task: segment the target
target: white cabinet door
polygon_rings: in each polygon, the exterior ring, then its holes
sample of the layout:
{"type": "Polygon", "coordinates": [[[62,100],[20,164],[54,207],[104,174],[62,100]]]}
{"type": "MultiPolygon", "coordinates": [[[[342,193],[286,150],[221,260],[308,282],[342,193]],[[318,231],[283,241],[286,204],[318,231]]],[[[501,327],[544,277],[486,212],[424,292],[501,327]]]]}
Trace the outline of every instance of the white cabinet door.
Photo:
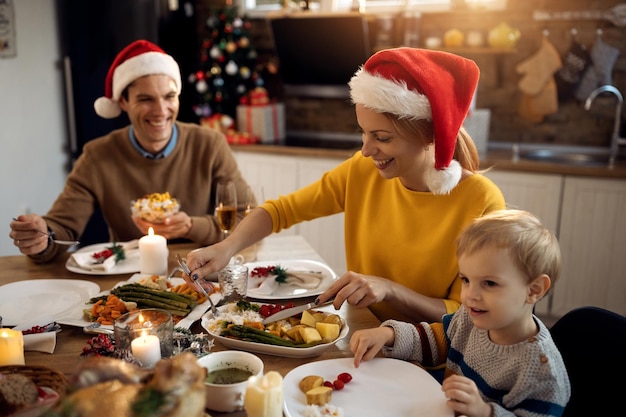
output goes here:
{"type": "MultiPolygon", "coordinates": [[[[314,220],[309,222],[304,222],[298,225],[298,233],[303,236],[339,276],[346,272],[345,250],[344,239],[344,213],[339,213],[334,215],[314,220]]],[[[301,188],[317,180],[327,171],[333,168],[342,161],[337,159],[307,158],[299,158],[299,180],[301,188]]]]}
{"type": "Polygon", "coordinates": [[[517,209],[529,211],[539,218],[545,226],[558,236],[558,230],[559,218],[561,207],[561,198],[563,179],[563,175],[549,174],[538,174],[509,172],[493,170],[484,174],[497,184],[504,196],[508,208],[517,209]]]}
{"type": "MultiPolygon", "coordinates": [[[[529,211],[539,218],[546,227],[558,236],[559,232],[559,222],[561,206],[561,199],[563,176],[548,174],[537,174],[497,171],[493,170],[485,173],[502,191],[508,208],[519,209],[529,211]]],[[[550,313],[550,306],[552,294],[539,301],[534,309],[536,313],[546,315],[550,313]]]]}
{"type": "Polygon", "coordinates": [[[599,306],[626,316],[626,181],[622,180],[578,178],[568,177],[565,182],[560,232],[560,240],[564,263],[560,280],[557,284],[553,299],[552,313],[559,317],[574,308],[588,305],[599,306]]]}
{"type": "MultiPolygon", "coordinates": [[[[290,156],[261,154],[242,152],[234,152],[239,168],[247,182],[251,186],[256,190],[262,190],[263,196],[256,196],[260,203],[262,198],[269,199],[274,199],[281,195],[287,194],[298,189],[297,170],[298,172],[298,158],[290,156]]],[[[297,228],[291,228],[280,232],[280,236],[297,234],[297,228]]]]}

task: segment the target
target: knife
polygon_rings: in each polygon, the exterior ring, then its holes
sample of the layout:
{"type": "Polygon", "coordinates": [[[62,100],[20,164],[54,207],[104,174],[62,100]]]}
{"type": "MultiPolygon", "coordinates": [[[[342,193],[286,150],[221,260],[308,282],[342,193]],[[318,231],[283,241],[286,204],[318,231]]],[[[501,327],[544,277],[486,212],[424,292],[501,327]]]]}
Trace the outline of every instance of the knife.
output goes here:
{"type": "Polygon", "coordinates": [[[332,303],[334,299],[334,297],[321,304],[316,304],[313,302],[299,306],[288,308],[267,317],[262,321],[262,324],[265,325],[296,315],[312,308],[319,307],[332,303]]]}

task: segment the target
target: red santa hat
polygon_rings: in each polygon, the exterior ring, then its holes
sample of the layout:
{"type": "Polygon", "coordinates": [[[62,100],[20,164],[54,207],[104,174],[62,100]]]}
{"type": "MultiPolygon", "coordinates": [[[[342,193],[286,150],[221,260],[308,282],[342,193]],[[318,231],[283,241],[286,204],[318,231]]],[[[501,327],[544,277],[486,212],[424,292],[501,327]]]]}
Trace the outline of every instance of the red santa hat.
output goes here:
{"type": "Polygon", "coordinates": [[[121,113],[119,102],[122,91],[130,84],[137,79],[144,76],[156,74],[168,75],[175,81],[178,93],[180,94],[182,86],[179,66],[175,60],[156,45],[146,40],[137,40],[119,52],[108,71],[105,83],[105,96],[97,98],[93,105],[98,116],[108,119],[118,117],[121,113]]]}
{"type": "Polygon", "coordinates": [[[355,74],[349,83],[352,102],[379,112],[391,113],[401,118],[432,121],[434,132],[435,159],[433,168],[427,172],[426,180],[430,190],[436,194],[447,194],[460,182],[462,167],[453,157],[458,133],[468,113],[479,78],[479,70],[474,61],[452,54],[440,51],[404,47],[379,51],[370,57],[367,61],[355,74]]]}

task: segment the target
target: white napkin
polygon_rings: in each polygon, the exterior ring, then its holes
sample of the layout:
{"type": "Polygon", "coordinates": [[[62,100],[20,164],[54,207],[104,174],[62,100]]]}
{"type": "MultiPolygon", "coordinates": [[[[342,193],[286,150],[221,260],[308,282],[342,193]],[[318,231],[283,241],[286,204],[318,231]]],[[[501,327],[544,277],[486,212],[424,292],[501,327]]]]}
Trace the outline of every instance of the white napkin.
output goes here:
{"type": "Polygon", "coordinates": [[[38,351],[53,354],[56,346],[56,331],[49,332],[23,335],[24,343],[24,351],[38,351]]]}
{"type": "MultiPolygon", "coordinates": [[[[38,351],[46,353],[53,353],[56,346],[56,331],[48,331],[50,332],[29,334],[23,336],[24,342],[24,350],[29,351],[38,351]]],[[[42,316],[34,318],[28,319],[21,322],[13,328],[13,330],[22,331],[31,329],[35,326],[45,326],[55,322],[55,320],[50,316],[42,316]]]]}
{"type": "MultiPolygon", "coordinates": [[[[92,271],[103,272],[108,272],[116,266],[115,256],[111,256],[101,263],[97,263],[93,257],[93,253],[87,252],[80,252],[70,255],[73,260],[80,268],[92,271]]],[[[125,249],[125,255],[127,259],[137,254],[138,254],[138,240],[134,240],[119,244],[125,249]]]]}

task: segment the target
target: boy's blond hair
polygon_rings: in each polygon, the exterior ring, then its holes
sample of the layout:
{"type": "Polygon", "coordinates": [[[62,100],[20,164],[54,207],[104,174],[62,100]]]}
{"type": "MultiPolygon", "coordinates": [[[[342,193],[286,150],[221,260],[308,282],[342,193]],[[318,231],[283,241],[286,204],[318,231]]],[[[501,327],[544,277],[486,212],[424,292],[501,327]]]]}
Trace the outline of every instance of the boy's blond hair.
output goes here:
{"type": "Polygon", "coordinates": [[[542,225],[538,218],[526,211],[508,209],[491,212],[477,219],[466,228],[457,239],[457,259],[463,255],[470,255],[476,251],[488,247],[494,247],[506,250],[510,258],[518,269],[524,272],[529,282],[543,273],[550,277],[552,284],[556,281],[560,273],[561,265],[561,255],[559,243],[555,235],[542,225]]]}

